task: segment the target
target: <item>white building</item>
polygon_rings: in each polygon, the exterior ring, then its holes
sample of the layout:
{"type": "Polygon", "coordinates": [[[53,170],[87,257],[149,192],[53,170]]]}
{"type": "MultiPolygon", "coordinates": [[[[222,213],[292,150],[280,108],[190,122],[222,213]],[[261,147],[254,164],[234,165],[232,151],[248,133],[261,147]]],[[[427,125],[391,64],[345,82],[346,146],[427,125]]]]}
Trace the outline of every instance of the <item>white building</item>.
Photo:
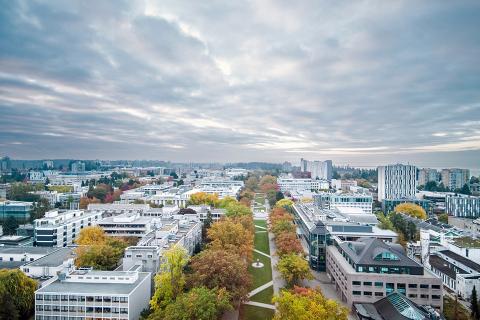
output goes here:
{"type": "Polygon", "coordinates": [[[81,210],[68,210],[64,212],[54,210],[46,213],[44,218],[34,220],[34,238],[37,246],[58,247],[64,247],[71,244],[79,234],[81,229],[89,226],[96,225],[103,215],[99,212],[93,211],[92,212],[81,210]]]}
{"type": "Polygon", "coordinates": [[[147,272],[126,271],[105,271],[73,270],[59,275],[59,277],[54,279],[35,292],[35,320],[60,319],[125,319],[134,320],[139,319],[141,311],[148,307],[151,294],[151,274],[147,272]]]}
{"type": "Polygon", "coordinates": [[[277,178],[277,184],[282,192],[288,191],[293,192],[297,192],[302,193],[306,191],[317,190],[329,190],[329,185],[328,181],[324,180],[315,180],[307,178],[302,178],[282,177],[277,178]]]}
{"type": "Polygon", "coordinates": [[[447,194],[445,198],[445,210],[448,214],[456,217],[465,218],[480,218],[480,197],[475,196],[471,196],[459,194],[447,194]]]}
{"type": "Polygon", "coordinates": [[[378,166],[378,202],[387,199],[415,198],[417,184],[416,175],[416,167],[412,165],[394,164],[396,165],[378,166]]]}
{"type": "Polygon", "coordinates": [[[310,161],[302,158],[300,164],[302,172],[311,172],[311,179],[316,179],[331,180],[333,173],[332,160],[318,161],[310,161]]]}
{"type": "Polygon", "coordinates": [[[356,208],[361,209],[364,213],[368,214],[372,214],[373,199],[371,195],[362,194],[342,193],[332,193],[322,192],[322,193],[314,195],[313,196],[314,201],[317,206],[322,209],[349,208],[356,208]]]}
{"type": "Polygon", "coordinates": [[[110,236],[128,237],[131,236],[138,237],[140,238],[144,236],[154,229],[157,222],[155,218],[142,216],[137,211],[132,213],[128,213],[122,214],[116,216],[112,216],[101,219],[103,220],[98,221],[98,225],[103,228],[106,234],[110,236]]]}
{"type": "Polygon", "coordinates": [[[47,277],[49,278],[57,276],[57,274],[66,268],[70,268],[74,266],[74,262],[75,256],[73,248],[55,248],[57,249],[44,256],[38,259],[24,264],[20,268],[26,275],[32,278],[43,278],[47,277]]]}
{"type": "Polygon", "coordinates": [[[103,204],[89,204],[87,208],[90,211],[100,211],[104,215],[117,215],[127,213],[141,213],[150,210],[149,204],[144,204],[122,203],[105,203],[103,204]]]}
{"type": "Polygon", "coordinates": [[[46,181],[46,177],[44,176],[42,172],[36,171],[30,171],[29,174],[29,182],[34,183],[43,183],[46,181]]]}

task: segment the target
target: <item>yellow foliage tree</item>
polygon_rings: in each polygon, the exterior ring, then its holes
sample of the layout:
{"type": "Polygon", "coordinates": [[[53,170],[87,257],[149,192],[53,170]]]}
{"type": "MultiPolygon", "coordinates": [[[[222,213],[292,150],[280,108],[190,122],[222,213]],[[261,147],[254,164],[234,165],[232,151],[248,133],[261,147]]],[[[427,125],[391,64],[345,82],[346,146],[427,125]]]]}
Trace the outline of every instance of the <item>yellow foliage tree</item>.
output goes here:
{"type": "Polygon", "coordinates": [[[96,245],[101,245],[105,244],[107,237],[104,231],[101,227],[97,226],[91,226],[85,228],[81,230],[79,235],[75,242],[79,245],[81,246],[96,245]]]}
{"type": "Polygon", "coordinates": [[[397,213],[403,213],[414,217],[420,219],[425,220],[427,219],[427,215],[425,210],[420,206],[416,204],[412,203],[402,203],[398,205],[397,205],[394,210],[397,213]]]}
{"type": "Polygon", "coordinates": [[[243,224],[227,218],[213,224],[208,230],[208,237],[210,241],[209,245],[212,249],[216,249],[230,251],[236,253],[248,261],[251,261],[252,257],[254,235],[251,230],[246,229],[243,224]]]}
{"type": "Polygon", "coordinates": [[[204,192],[197,192],[199,193],[192,194],[189,201],[191,205],[208,205],[217,207],[219,202],[219,199],[217,194],[208,194],[204,192]]]}

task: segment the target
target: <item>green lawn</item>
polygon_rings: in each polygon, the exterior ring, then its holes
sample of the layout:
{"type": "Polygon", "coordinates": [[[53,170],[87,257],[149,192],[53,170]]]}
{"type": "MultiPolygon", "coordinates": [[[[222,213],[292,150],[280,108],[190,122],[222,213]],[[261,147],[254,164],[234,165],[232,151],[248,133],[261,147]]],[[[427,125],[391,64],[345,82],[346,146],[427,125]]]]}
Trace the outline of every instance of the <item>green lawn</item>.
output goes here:
{"type": "Polygon", "coordinates": [[[273,285],[251,297],[250,300],[253,301],[269,304],[272,304],[271,298],[272,299],[274,293],[273,290],[273,285]]]}
{"type": "MultiPolygon", "coordinates": [[[[254,220],[254,224],[258,226],[266,228],[267,226],[266,220],[254,220]]],[[[259,228],[258,230],[260,230],[259,228]]]]}
{"type": "Polygon", "coordinates": [[[242,305],[240,309],[240,319],[243,320],[267,320],[272,319],[274,314],[274,310],[259,307],[247,305],[242,305]]]}
{"type": "Polygon", "coordinates": [[[269,248],[268,233],[264,230],[256,227],[256,231],[254,241],[255,249],[256,249],[267,254],[270,252],[269,248]]]}
{"type": "Polygon", "coordinates": [[[272,281],[271,266],[270,259],[254,251],[253,260],[255,263],[258,258],[261,263],[265,266],[261,268],[255,268],[250,265],[248,268],[249,273],[252,275],[253,280],[253,284],[251,288],[252,290],[268,282],[272,281]]]}

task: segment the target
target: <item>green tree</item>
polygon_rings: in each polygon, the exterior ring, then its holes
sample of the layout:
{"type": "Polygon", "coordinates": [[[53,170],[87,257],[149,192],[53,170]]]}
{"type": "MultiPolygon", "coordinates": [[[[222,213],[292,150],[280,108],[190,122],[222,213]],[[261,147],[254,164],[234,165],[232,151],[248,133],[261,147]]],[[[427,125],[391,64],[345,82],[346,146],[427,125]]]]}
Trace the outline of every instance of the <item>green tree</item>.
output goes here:
{"type": "Polygon", "coordinates": [[[32,213],[30,219],[32,221],[36,219],[39,219],[44,217],[46,212],[50,210],[51,208],[50,204],[47,199],[41,198],[38,202],[34,203],[32,210],[32,213]]]}
{"type": "Polygon", "coordinates": [[[470,298],[471,304],[471,315],[472,319],[477,320],[479,320],[480,318],[480,312],[478,304],[478,300],[477,296],[476,287],[474,286],[472,290],[471,299],[470,298]]]}
{"type": "Polygon", "coordinates": [[[459,193],[467,195],[471,195],[471,191],[468,185],[469,184],[464,184],[462,188],[459,191],[459,193]]]}
{"type": "Polygon", "coordinates": [[[10,215],[5,220],[3,223],[3,233],[7,235],[13,235],[16,233],[16,229],[17,229],[19,225],[17,221],[14,216],[10,215]]]}
{"type": "Polygon", "coordinates": [[[222,315],[224,311],[232,309],[230,302],[230,294],[224,289],[209,289],[203,286],[201,287],[192,288],[189,292],[179,295],[175,301],[167,305],[164,310],[160,310],[152,314],[148,319],[155,320],[213,320],[218,319],[222,315]]]}
{"type": "Polygon", "coordinates": [[[183,270],[189,260],[188,254],[185,249],[177,245],[175,245],[164,253],[165,262],[162,265],[161,271],[155,276],[155,292],[150,302],[151,307],[155,312],[162,310],[176,299],[179,294],[183,291],[186,281],[185,275],[183,270]]]}
{"type": "Polygon", "coordinates": [[[311,272],[307,261],[303,258],[297,254],[291,253],[292,254],[287,254],[281,257],[277,265],[278,270],[287,283],[287,286],[291,288],[292,287],[299,284],[299,282],[305,279],[312,280],[313,276],[311,272]]]}
{"type": "Polygon", "coordinates": [[[230,202],[225,208],[225,214],[227,217],[231,217],[247,215],[252,215],[251,209],[248,207],[235,201],[236,202],[230,202]]]}
{"type": "Polygon", "coordinates": [[[291,290],[284,290],[277,296],[273,297],[273,302],[277,304],[277,309],[273,320],[289,320],[312,319],[335,320],[347,320],[348,314],[348,309],[344,307],[335,300],[326,299],[320,291],[309,288],[295,287],[291,290]]]}
{"type": "Polygon", "coordinates": [[[443,223],[448,224],[448,215],[447,213],[443,213],[439,215],[438,216],[438,221],[443,223]]]}
{"type": "Polygon", "coordinates": [[[0,272],[0,298],[1,304],[4,308],[0,308],[0,314],[3,319],[15,319],[16,316],[21,319],[28,319],[33,312],[34,302],[34,293],[37,288],[37,282],[27,277],[23,272],[18,269],[13,270],[1,269],[0,272]]]}

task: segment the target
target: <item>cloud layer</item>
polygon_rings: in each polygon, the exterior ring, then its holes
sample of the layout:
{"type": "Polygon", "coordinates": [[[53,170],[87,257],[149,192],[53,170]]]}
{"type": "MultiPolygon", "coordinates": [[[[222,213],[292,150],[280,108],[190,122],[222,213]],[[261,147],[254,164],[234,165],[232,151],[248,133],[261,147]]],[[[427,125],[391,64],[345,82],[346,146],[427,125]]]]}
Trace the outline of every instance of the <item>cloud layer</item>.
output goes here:
{"type": "Polygon", "coordinates": [[[157,2],[99,1],[3,1],[0,20],[0,153],[22,158],[50,158],[61,157],[127,159],[167,159],[179,161],[281,161],[301,158],[331,158],[339,162],[365,165],[400,160],[435,166],[458,165],[480,168],[480,3],[476,1],[439,2],[331,1],[193,1],[163,0],[157,2]]]}

